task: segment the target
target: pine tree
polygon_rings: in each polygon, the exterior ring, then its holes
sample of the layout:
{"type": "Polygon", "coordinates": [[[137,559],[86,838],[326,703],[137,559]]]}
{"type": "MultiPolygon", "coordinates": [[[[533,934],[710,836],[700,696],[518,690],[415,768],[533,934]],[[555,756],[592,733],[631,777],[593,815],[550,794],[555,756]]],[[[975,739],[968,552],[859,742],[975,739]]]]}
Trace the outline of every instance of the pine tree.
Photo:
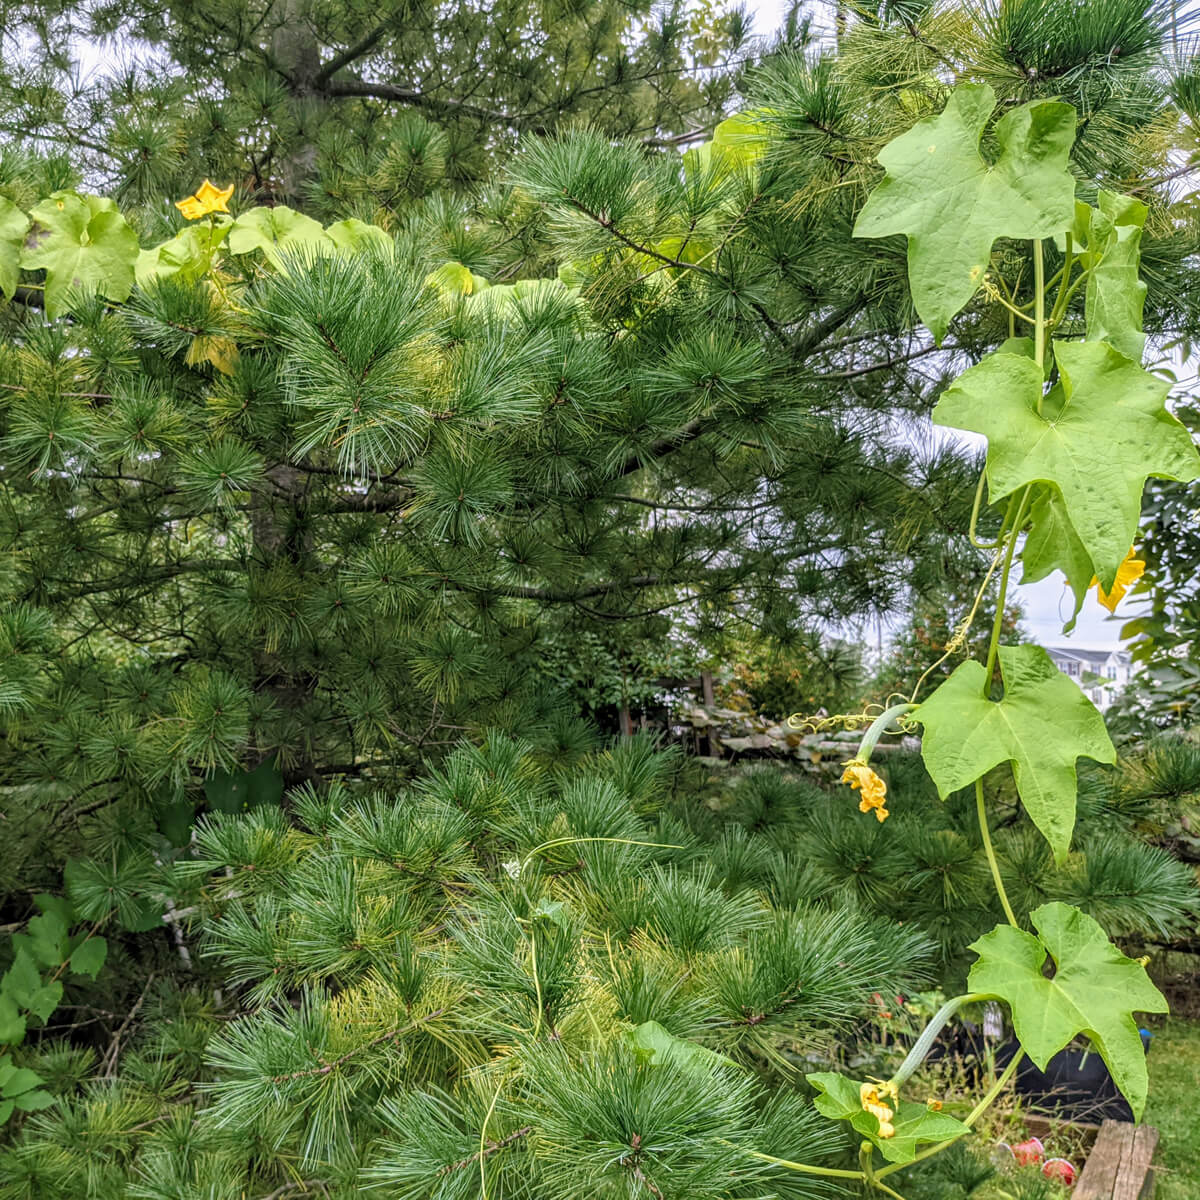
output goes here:
{"type": "Polygon", "coordinates": [[[304,203],[313,212],[357,210],[363,217],[394,207],[399,198],[478,184],[522,136],[542,136],[570,124],[591,123],[611,134],[665,144],[711,126],[720,116],[742,67],[755,57],[751,26],[741,10],[712,5],[516,0],[448,6],[398,0],[377,4],[307,0],[192,0],[180,3],[62,3],[52,6],[5,0],[0,18],[8,42],[0,82],[0,129],[68,151],[71,161],[106,181],[106,190],[126,201],[153,201],[165,194],[184,195],[200,177],[234,179],[246,197],[304,203]]]}
{"type": "MultiPolygon", "coordinates": [[[[137,73],[65,120],[62,80],[5,80],[10,125],[28,139],[0,161],[6,214],[84,212],[101,224],[71,248],[0,225],[19,258],[1,341],[4,740],[6,921],[16,924],[0,994],[0,1034],[24,1073],[0,1079],[0,1103],[20,1112],[0,1175],[3,1196],[351,1196],[370,1183],[408,1197],[805,1197],[812,1184],[752,1154],[836,1163],[847,1148],[796,1088],[799,1066],[885,995],[957,970],[965,939],[985,923],[977,848],[953,811],[914,801],[910,835],[879,849],[876,824],[787,779],[751,781],[711,821],[695,780],[636,738],[607,749],[570,714],[547,658],[582,630],[637,630],[666,613],[703,645],[749,628],[786,647],[846,617],[877,616],[938,587],[970,521],[971,466],[957,449],[908,438],[944,377],[1011,334],[986,302],[968,307],[939,351],[915,325],[900,246],[849,237],[885,141],[943,103],[954,79],[990,81],[1003,104],[1056,94],[1084,113],[1073,157],[1082,197],[1117,180],[1149,200],[1147,330],[1159,337],[1191,320],[1183,278],[1196,231],[1165,185],[1183,108],[1171,93],[1164,9],[1031,0],[1001,8],[889,5],[846,26],[838,53],[793,47],[740,79],[746,109],[689,150],[662,144],[722,116],[736,78],[715,70],[701,88],[675,70],[710,50],[649,33],[624,58],[626,7],[520,8],[507,28],[543,31],[549,52],[502,46],[474,7],[392,22],[345,71],[409,82],[433,56],[447,72],[420,84],[437,106],[323,70],[373,35],[350,9],[302,13],[234,4],[137,10],[134,28],[184,70],[165,85],[137,73]],[[236,223],[187,223],[168,205],[207,171],[235,187],[236,223]],[[120,191],[120,212],[66,194],[86,177],[120,191]],[[549,70],[596,20],[596,59],[549,70]],[[662,94],[635,76],[667,65],[678,85],[662,94]],[[94,130],[94,158],[74,153],[77,127],[94,130]],[[50,137],[67,137],[68,158],[45,154],[50,137]]],[[[1169,936],[1191,894],[1164,855],[1087,829],[1065,874],[1052,871],[1015,814],[1004,852],[1024,886],[1092,905],[1131,937],[1169,936]]],[[[1028,274],[1022,250],[1001,248],[995,272],[1006,287],[1028,274]]],[[[743,45],[733,19],[713,35],[718,56],[743,45]]],[[[65,4],[45,37],[63,36],[79,10],[65,4]]],[[[1126,802],[1102,788],[1097,813],[1126,802]]]]}

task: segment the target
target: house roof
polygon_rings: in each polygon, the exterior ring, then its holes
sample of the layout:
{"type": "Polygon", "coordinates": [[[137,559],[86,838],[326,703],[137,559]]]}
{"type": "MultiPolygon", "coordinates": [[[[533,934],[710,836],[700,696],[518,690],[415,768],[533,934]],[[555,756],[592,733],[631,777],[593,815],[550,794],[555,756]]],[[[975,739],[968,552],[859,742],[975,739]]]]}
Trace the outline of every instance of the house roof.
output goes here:
{"type": "Polygon", "coordinates": [[[1048,647],[1048,654],[1057,659],[1076,661],[1091,667],[1103,666],[1114,660],[1121,665],[1128,665],[1130,661],[1129,654],[1125,651],[1094,650],[1074,647],[1048,647]]]}

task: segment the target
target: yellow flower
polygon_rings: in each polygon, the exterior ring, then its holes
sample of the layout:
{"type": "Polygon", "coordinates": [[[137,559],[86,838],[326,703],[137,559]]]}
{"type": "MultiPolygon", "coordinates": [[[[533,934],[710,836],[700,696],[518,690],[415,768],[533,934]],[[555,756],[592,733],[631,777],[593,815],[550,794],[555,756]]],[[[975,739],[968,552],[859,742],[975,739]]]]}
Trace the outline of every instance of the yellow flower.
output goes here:
{"type": "Polygon", "coordinates": [[[888,817],[888,810],[884,807],[886,800],[886,784],[866,763],[859,760],[850,760],[845,766],[841,782],[849,784],[852,789],[861,790],[860,811],[866,813],[873,810],[880,823],[888,817]]]}
{"type": "Polygon", "coordinates": [[[227,204],[233,193],[234,185],[230,185],[223,190],[216,187],[206,178],[194,194],[181,201],[176,202],[176,206],[188,220],[195,220],[214,212],[228,213],[227,204]]]}
{"type": "Polygon", "coordinates": [[[1096,587],[1099,602],[1112,613],[1131,585],[1141,577],[1145,570],[1145,562],[1134,557],[1136,551],[1132,547],[1118,569],[1111,593],[1105,591],[1100,585],[1097,577],[1093,577],[1089,587],[1096,587]]]}
{"type": "Polygon", "coordinates": [[[934,1098],[929,1098],[927,1101],[927,1107],[929,1111],[936,1112],[942,1111],[943,1107],[943,1103],[941,1100],[934,1098]]]}
{"type": "Polygon", "coordinates": [[[893,1084],[887,1084],[880,1087],[864,1082],[860,1087],[860,1100],[863,1110],[875,1116],[879,1124],[879,1136],[885,1139],[893,1137],[895,1132],[891,1122],[895,1114],[892,1108],[883,1102],[880,1093],[894,1100],[897,1100],[897,1090],[893,1084]]]}

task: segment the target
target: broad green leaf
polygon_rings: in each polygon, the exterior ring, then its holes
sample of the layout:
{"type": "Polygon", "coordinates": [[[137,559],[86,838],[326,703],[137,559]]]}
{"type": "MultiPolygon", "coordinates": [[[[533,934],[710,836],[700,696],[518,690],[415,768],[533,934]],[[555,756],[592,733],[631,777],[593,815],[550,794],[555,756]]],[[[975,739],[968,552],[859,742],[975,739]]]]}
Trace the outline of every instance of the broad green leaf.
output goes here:
{"type": "Polygon", "coordinates": [[[275,268],[280,270],[288,253],[326,254],[335,246],[318,221],[284,206],[278,206],[273,208],[261,207],[252,208],[238,216],[229,230],[228,245],[230,252],[240,255],[261,249],[275,268]]]}
{"type": "MultiPolygon", "coordinates": [[[[1071,230],[1074,254],[1078,263],[1089,271],[1085,297],[1086,338],[1094,341],[1105,340],[1137,362],[1141,362],[1145,340],[1142,325],[1146,286],[1139,277],[1141,235],[1148,209],[1140,200],[1102,190],[1098,196],[1099,209],[1077,200],[1075,221],[1071,230]]],[[[1061,252],[1066,250],[1065,235],[1056,239],[1061,252]]]]}
{"type": "Polygon", "coordinates": [[[78,945],[69,958],[71,972],[86,975],[95,980],[107,957],[107,941],[102,937],[94,936],[78,945]]]}
{"type": "Polygon", "coordinates": [[[714,1066],[735,1066],[732,1060],[694,1042],[676,1037],[657,1022],[648,1021],[627,1032],[625,1036],[640,1059],[652,1066],[671,1065],[684,1072],[705,1075],[710,1074],[714,1066]]]}
{"type": "Polygon", "coordinates": [[[325,234],[336,247],[345,251],[358,252],[371,246],[386,247],[391,245],[391,239],[383,229],[355,218],[349,218],[329,225],[325,230],[325,234]]]}
{"type": "Polygon", "coordinates": [[[1067,516],[1066,507],[1060,491],[1051,485],[1041,485],[1036,489],[1030,511],[1031,523],[1021,554],[1024,570],[1021,582],[1025,584],[1039,581],[1058,569],[1063,573],[1072,592],[1074,603],[1071,615],[1062,628],[1066,634],[1073,629],[1095,573],[1091,558],[1067,516]]]}
{"type": "Polygon", "coordinates": [[[979,153],[979,141],[995,106],[995,94],[986,84],[964,84],[955,89],[942,114],[919,122],[880,151],[879,161],[888,174],[867,199],[854,228],[856,238],[907,234],[910,287],[918,313],[940,343],[950,319],[966,305],[982,283],[996,238],[1048,238],[1071,227],[1074,217],[1074,181],[1069,169],[1069,153],[1075,137],[1075,111],[1068,104],[1039,100],[1011,110],[997,122],[994,133],[1000,153],[990,166],[979,153]]]}
{"type": "Polygon", "coordinates": [[[1017,790],[1029,816],[1047,839],[1060,865],[1066,858],[1074,826],[1077,786],[1075,762],[1081,755],[1109,764],[1117,757],[1099,712],[1072,681],[1060,673],[1044,649],[1036,646],[1001,647],[998,655],[1005,693],[998,702],[984,697],[986,670],[977,660],[963,663],[914,713],[923,726],[922,756],[942,798],[970,784],[1001,763],[1011,762],[1017,790]]]}
{"type": "Polygon", "coordinates": [[[547,897],[541,897],[531,913],[531,919],[544,918],[565,931],[571,928],[570,910],[565,901],[557,900],[551,900],[547,897]]]}
{"type": "Polygon", "coordinates": [[[43,1078],[31,1069],[25,1068],[18,1068],[9,1064],[0,1077],[0,1097],[10,1099],[32,1090],[44,1082],[43,1078]]]}
{"type": "Polygon", "coordinates": [[[766,153],[769,143],[769,130],[759,110],[749,110],[736,114],[718,123],[713,132],[712,143],[715,157],[736,167],[747,166],[756,162],[766,153]]]}
{"type": "Polygon", "coordinates": [[[5,1123],[11,1116],[15,1108],[15,1102],[10,1100],[2,1100],[0,1103],[0,1124],[5,1123]]]}
{"type": "Polygon", "coordinates": [[[20,255],[30,223],[30,218],[7,198],[0,196],[0,291],[10,300],[18,285],[20,255]]]}
{"type": "Polygon", "coordinates": [[[970,1128],[947,1114],[930,1110],[927,1105],[901,1099],[897,1105],[889,1105],[896,1111],[893,1119],[894,1137],[880,1138],[878,1118],[862,1108],[860,1096],[861,1083],[835,1073],[826,1072],[806,1075],[808,1082],[820,1093],[814,1102],[817,1110],[832,1120],[847,1120],[856,1131],[869,1139],[890,1162],[911,1162],[922,1143],[938,1142],[970,1133],[970,1128]]]}
{"type": "Polygon", "coordinates": [[[135,267],[136,282],[141,288],[156,280],[178,274],[194,279],[206,274],[217,250],[226,239],[233,221],[228,215],[216,214],[212,221],[203,221],[189,225],[167,241],[155,247],[140,251],[135,267]]]}
{"type": "Polygon", "coordinates": [[[66,957],[66,944],[69,928],[68,923],[59,912],[50,911],[31,918],[27,926],[30,947],[35,961],[46,967],[57,967],[66,957]]]}
{"type": "Polygon", "coordinates": [[[1093,258],[1098,253],[1100,258],[1093,263],[1086,287],[1085,310],[1087,338],[1093,341],[1105,340],[1134,361],[1141,363],[1146,338],[1142,330],[1143,312],[1147,286],[1139,277],[1140,251],[1143,226],[1148,212],[1147,206],[1136,200],[1102,191],[1099,196],[1100,211],[1092,219],[1092,237],[1099,243],[1101,216],[1109,231],[1101,244],[1093,247],[1093,258]]]}
{"type": "Polygon", "coordinates": [[[139,250],[137,236],[110,199],[59,190],[30,210],[33,221],[26,238],[19,265],[28,269],[46,269],[44,300],[46,314],[53,319],[66,311],[72,292],[95,292],[113,301],[125,301],[132,289],[139,250]]]}
{"type": "Polygon", "coordinates": [[[1143,966],[1119,952],[1096,921],[1069,905],[1054,901],[1029,914],[1038,937],[1008,925],[1000,925],[969,947],[980,957],[969,972],[968,991],[997,995],[1009,1004],[1018,1041],[1036,1065],[1044,1071],[1050,1058],[1080,1033],[1086,1034],[1098,1049],[1117,1085],[1131,1105],[1136,1119],[1140,1119],[1147,1093],[1145,1053],[1132,1012],[1167,1012],[1167,1002],[1150,980],[1143,966]],[[1048,953],[1053,961],[1054,973],[1048,978],[1044,970],[1048,953]]]}
{"type": "Polygon", "coordinates": [[[427,275],[424,282],[428,286],[434,287],[444,296],[466,296],[475,293],[475,277],[465,265],[452,261],[443,264],[427,275]]]}
{"type": "Polygon", "coordinates": [[[61,1000],[63,988],[62,982],[55,980],[43,984],[41,975],[31,953],[23,947],[18,950],[10,967],[0,982],[0,991],[18,1006],[34,1014],[44,1022],[48,1020],[61,1000]]]}
{"type": "Polygon", "coordinates": [[[164,803],[157,809],[156,818],[159,830],[172,846],[179,847],[187,845],[190,840],[195,813],[195,806],[190,799],[185,798],[164,803]]]}
{"type": "Polygon", "coordinates": [[[60,917],[68,929],[74,922],[74,912],[70,901],[64,896],[47,893],[39,893],[34,896],[34,902],[40,912],[48,914],[53,913],[60,917]]]}
{"type": "Polygon", "coordinates": [[[162,927],[162,919],[164,906],[161,901],[143,897],[131,897],[117,910],[118,921],[122,929],[132,932],[145,932],[162,927]]]}
{"type": "Polygon", "coordinates": [[[1029,483],[1051,483],[1059,488],[1071,523],[1095,566],[1095,573],[1108,591],[1136,535],[1145,480],[1151,476],[1187,481],[1200,477],[1200,459],[1185,427],[1163,406],[1169,386],[1105,343],[1056,343],[1054,349],[1062,383],[1043,398],[1043,413],[1036,411],[1044,390],[1038,365],[1019,353],[994,353],[964,373],[942,396],[933,413],[937,423],[984,434],[988,438],[987,471],[991,502],[1029,483]]]}
{"type": "Polygon", "coordinates": [[[55,1098],[51,1093],[37,1088],[14,1098],[14,1103],[16,1108],[23,1111],[36,1111],[51,1107],[55,1102],[55,1098]]]}
{"type": "Polygon", "coordinates": [[[12,1045],[21,1043],[24,1038],[26,1030],[26,1022],[15,1001],[8,995],[4,991],[0,980],[0,1045],[12,1045]]]}
{"type": "Polygon", "coordinates": [[[204,782],[205,797],[210,807],[218,811],[229,813],[243,812],[262,805],[279,805],[283,791],[283,780],[272,759],[267,759],[252,771],[227,772],[217,771],[204,782]]]}

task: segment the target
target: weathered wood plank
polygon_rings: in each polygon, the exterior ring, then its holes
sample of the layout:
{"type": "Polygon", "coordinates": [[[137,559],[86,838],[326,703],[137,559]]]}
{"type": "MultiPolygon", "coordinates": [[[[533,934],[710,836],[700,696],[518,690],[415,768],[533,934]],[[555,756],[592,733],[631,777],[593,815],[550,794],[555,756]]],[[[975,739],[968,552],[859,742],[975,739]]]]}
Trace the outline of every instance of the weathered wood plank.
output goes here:
{"type": "Polygon", "coordinates": [[[1105,1120],[1103,1124],[1074,1191],[1073,1200],[1148,1200],[1154,1190],[1151,1163],[1159,1135],[1155,1128],[1143,1125],[1136,1127],[1128,1123],[1105,1120]]]}
{"type": "Polygon", "coordinates": [[[1123,1158],[1132,1151],[1133,1137],[1133,1125],[1106,1120],[1102,1123],[1100,1131],[1076,1186],[1074,1200],[1112,1200],[1119,1169],[1123,1158]]]}

